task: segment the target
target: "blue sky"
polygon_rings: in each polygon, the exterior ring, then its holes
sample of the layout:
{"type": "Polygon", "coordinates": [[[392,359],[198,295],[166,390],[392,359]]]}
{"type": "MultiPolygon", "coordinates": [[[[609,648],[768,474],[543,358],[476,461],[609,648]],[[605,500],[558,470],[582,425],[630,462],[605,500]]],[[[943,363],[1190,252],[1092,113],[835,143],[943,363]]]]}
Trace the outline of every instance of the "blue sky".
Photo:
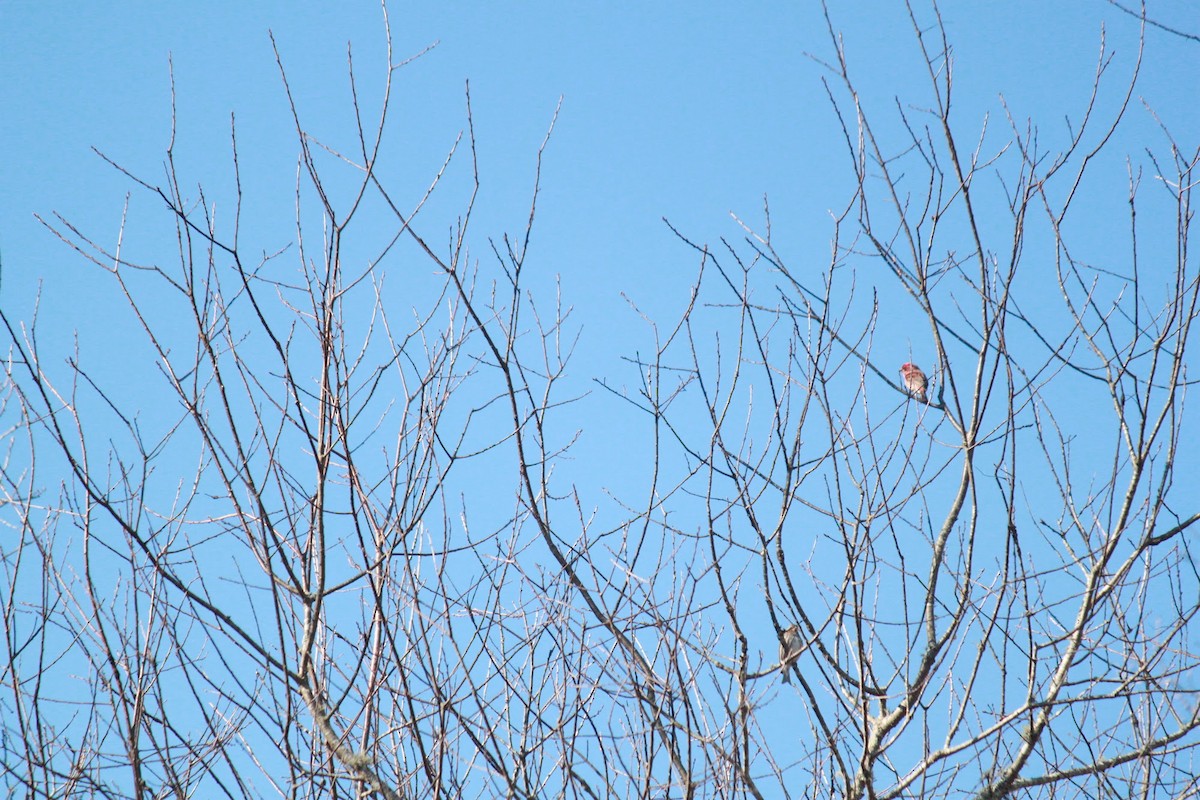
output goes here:
{"type": "MultiPolygon", "coordinates": [[[[696,262],[661,222],[663,217],[699,243],[742,237],[729,212],[757,225],[765,195],[771,204],[777,246],[793,263],[825,264],[831,228],[829,210],[843,206],[849,193],[847,160],[816,61],[832,57],[824,19],[813,4],[754,3],[738,9],[718,3],[665,3],[614,8],[598,4],[400,3],[389,9],[397,60],[437,43],[436,48],[398,73],[389,140],[397,184],[424,187],[464,124],[464,84],[470,81],[483,184],[475,231],[492,236],[521,229],[527,213],[535,153],[561,95],[563,106],[545,161],[535,249],[539,276],[557,276],[583,330],[576,367],[595,377],[621,374],[620,358],[645,341],[620,346],[639,324],[622,292],[661,321],[682,306],[696,262]]],[[[293,239],[292,197],[297,151],[267,31],[273,31],[307,127],[332,146],[351,145],[346,53],[352,42],[362,95],[374,109],[383,57],[380,7],[371,2],[334,6],[260,3],[63,5],[17,2],[0,8],[0,147],[0,251],[5,266],[0,298],[9,308],[29,308],[41,280],[43,336],[66,335],[104,321],[102,275],[79,264],[32,216],[59,213],[108,245],[114,242],[129,182],[90,152],[93,146],[147,180],[159,181],[170,128],[168,57],[173,60],[177,97],[177,157],[188,180],[203,184],[220,205],[230,190],[230,114],[236,115],[248,204],[264,249],[293,239]]],[[[1049,145],[1062,144],[1067,116],[1077,121],[1094,73],[1102,24],[1116,59],[1101,104],[1111,108],[1135,52],[1136,22],[1106,2],[951,4],[942,11],[956,55],[956,117],[965,140],[973,141],[987,112],[991,143],[999,147],[1008,136],[1000,94],[1018,118],[1036,118],[1049,145]]],[[[916,107],[928,99],[904,9],[889,1],[833,5],[831,11],[868,108],[894,126],[894,97],[916,107]]],[[[1152,29],[1139,92],[1175,132],[1200,128],[1194,101],[1195,45],[1152,29]]],[[[1140,148],[1155,121],[1137,104],[1122,129],[1134,143],[1114,156],[1140,148]]],[[[1185,30],[1191,21],[1185,5],[1162,3],[1162,20],[1185,30]]],[[[157,210],[153,197],[134,193],[130,218],[157,210]]],[[[1124,202],[1123,188],[1094,196],[1114,211],[1124,202]]],[[[463,195],[450,193],[444,209],[448,226],[463,195]]],[[[1124,178],[1114,161],[1114,187],[1124,178]]]]}
{"type": "MultiPolygon", "coordinates": [[[[482,185],[475,225],[479,258],[487,258],[485,239],[523,230],[537,151],[561,97],[561,113],[545,156],[531,264],[543,289],[558,277],[581,334],[573,368],[576,391],[591,390],[593,377],[618,385],[636,380],[622,358],[648,346],[647,331],[622,295],[665,324],[684,304],[698,261],[662,222],[664,217],[695,241],[713,244],[744,236],[729,214],[759,225],[764,195],[770,200],[776,246],[794,268],[817,274],[829,263],[830,210],[844,207],[851,190],[847,157],[821,78],[832,51],[824,19],[814,4],[681,2],[625,5],[548,3],[396,3],[389,7],[396,61],[438,45],[397,74],[387,147],[391,182],[418,196],[465,125],[464,86],[469,79],[482,185]]],[[[230,114],[235,116],[253,247],[269,251],[294,239],[295,136],[267,31],[273,32],[306,128],[330,146],[352,148],[346,43],[352,43],[361,96],[373,117],[384,58],[380,8],[375,4],[235,3],[6,3],[0,6],[0,303],[27,319],[40,284],[42,344],[64,354],[77,332],[85,356],[113,379],[125,375],[138,332],[114,324],[117,297],[99,270],[84,263],[33,218],[59,213],[111,248],[130,191],[130,259],[170,246],[157,201],[94,155],[93,146],[151,183],[161,180],[170,127],[169,57],[173,64],[177,106],[176,154],[183,174],[227,210],[231,191],[230,114]]],[[[1114,61],[1098,105],[1111,113],[1134,62],[1138,23],[1103,0],[1066,3],[947,3],[942,13],[956,54],[956,118],[963,141],[975,142],[985,114],[990,115],[987,149],[999,149],[1009,136],[1001,94],[1017,119],[1036,118],[1048,149],[1060,147],[1091,89],[1103,26],[1114,61]]],[[[1165,145],[1142,98],[1186,146],[1200,129],[1195,87],[1200,73],[1200,45],[1151,29],[1135,103],[1072,223],[1087,259],[1104,263],[1125,204],[1124,154],[1165,145]]],[[[862,98],[885,132],[896,133],[895,97],[909,110],[929,101],[925,78],[904,11],[893,1],[831,4],[862,98]]],[[[636,490],[639,475],[620,472],[628,441],[609,434],[630,422],[601,392],[583,401],[603,432],[582,439],[572,479],[619,491],[636,490]]],[[[898,363],[927,346],[898,302],[889,316],[887,296],[879,335],[895,348],[898,363]]],[[[463,154],[428,216],[449,230],[466,187],[463,154]]],[[[1170,25],[1198,32],[1200,16],[1184,2],[1160,2],[1150,9],[1170,25]]],[[[394,267],[388,280],[403,286],[407,275],[394,267]]]]}
{"type": "MultiPolygon", "coordinates": [[[[390,9],[397,58],[439,45],[400,74],[392,137],[418,180],[434,168],[463,124],[463,85],[470,79],[483,174],[486,229],[518,228],[531,181],[533,154],[561,94],[564,106],[546,162],[540,243],[550,271],[562,274],[569,296],[611,296],[640,284],[652,294],[677,288],[681,253],[660,220],[664,217],[702,241],[736,233],[727,212],[753,221],[769,195],[782,245],[796,254],[822,253],[829,234],[827,210],[844,202],[846,170],[817,66],[805,53],[828,59],[830,46],[819,11],[810,4],[754,3],[737,10],[715,2],[646,4],[615,11],[600,4],[401,4],[390,9]]],[[[168,56],[173,57],[179,109],[178,152],[197,182],[227,179],[229,113],[237,114],[239,136],[253,163],[284,181],[295,165],[283,95],[266,31],[273,31],[310,127],[336,144],[348,109],[345,45],[352,41],[367,97],[373,97],[381,56],[380,8],[369,2],[344,6],[214,3],[200,7],[153,3],[64,5],[17,2],[0,9],[0,66],[3,88],[0,242],[5,262],[4,302],[27,302],[33,276],[53,277],[65,255],[31,216],[55,211],[88,223],[97,234],[114,229],[127,184],[89,151],[94,146],[141,175],[158,177],[169,128],[168,56]]],[[[956,51],[959,119],[968,130],[989,110],[998,135],[1005,132],[997,95],[1003,92],[1018,115],[1034,116],[1050,129],[1078,108],[1092,77],[1102,22],[1122,68],[1131,54],[1137,23],[1105,2],[950,4],[942,11],[956,51]]],[[[906,19],[893,2],[834,4],[832,11],[867,99],[881,110],[921,77],[906,19]]],[[[1173,130],[1195,129],[1193,46],[1154,30],[1141,90],[1173,130]]],[[[1161,4],[1165,21],[1187,28],[1186,5],[1161,4]]],[[[1139,108],[1130,123],[1150,124],[1139,108]]]]}

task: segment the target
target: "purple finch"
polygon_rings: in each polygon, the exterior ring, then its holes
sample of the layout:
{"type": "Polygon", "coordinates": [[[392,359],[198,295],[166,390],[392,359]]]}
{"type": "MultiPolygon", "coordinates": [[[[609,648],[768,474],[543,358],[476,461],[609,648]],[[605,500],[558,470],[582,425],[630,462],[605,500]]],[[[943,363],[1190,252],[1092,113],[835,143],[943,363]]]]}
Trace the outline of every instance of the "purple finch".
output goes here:
{"type": "Polygon", "coordinates": [[[905,387],[913,397],[923,402],[927,402],[927,396],[928,380],[924,372],[918,367],[911,363],[904,363],[899,370],[905,387]]]}

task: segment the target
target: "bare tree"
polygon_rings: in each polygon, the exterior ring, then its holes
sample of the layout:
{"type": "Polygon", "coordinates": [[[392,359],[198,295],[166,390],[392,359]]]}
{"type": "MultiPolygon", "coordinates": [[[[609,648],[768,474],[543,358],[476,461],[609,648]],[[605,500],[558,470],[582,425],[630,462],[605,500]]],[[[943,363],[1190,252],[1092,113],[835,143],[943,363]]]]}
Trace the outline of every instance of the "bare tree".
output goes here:
{"type": "Polygon", "coordinates": [[[599,396],[630,413],[630,466],[649,476],[640,497],[587,498],[563,472],[583,419],[572,415],[570,303],[529,265],[546,139],[531,160],[534,184],[523,229],[479,240],[472,214],[480,187],[469,91],[463,132],[424,188],[389,185],[384,156],[393,81],[403,67],[388,47],[386,81],[372,118],[350,67],[357,140],[351,149],[315,137],[279,63],[299,149],[295,242],[283,248],[257,236],[244,204],[236,129],[230,124],[234,196],[193,195],[169,145],[162,184],[119,168],[172,226],[174,253],[146,260],[128,255],[127,226],[110,246],[58,216],[45,224],[110,278],[141,341],[137,387],[104,382],[79,352],[64,359],[39,344],[38,323],[0,310],[7,343],[0,516],[13,532],[3,550],[2,782],[31,797],[223,797],[1185,797],[1197,794],[1197,656],[1189,637],[1200,594],[1189,537],[1200,516],[1187,478],[1187,359],[1200,282],[1190,243],[1192,170],[1200,156],[1162,131],[1169,157],[1128,160],[1128,249],[1093,263],[1072,236],[1072,220],[1135,97],[1138,63],[1119,78],[1102,40],[1093,93],[1060,148],[1011,112],[1000,138],[952,115],[954,62],[938,11],[908,8],[927,80],[926,96],[878,112],[864,104],[834,23],[828,25],[834,56],[820,65],[843,132],[852,179],[823,270],[796,267],[772,236],[769,209],[736,240],[708,246],[677,230],[698,272],[677,319],[646,322],[651,347],[627,361],[636,378],[602,377],[599,396]],[[459,209],[446,240],[429,198],[458,193],[459,209]],[[922,390],[898,370],[912,362],[928,376],[922,390]]]}

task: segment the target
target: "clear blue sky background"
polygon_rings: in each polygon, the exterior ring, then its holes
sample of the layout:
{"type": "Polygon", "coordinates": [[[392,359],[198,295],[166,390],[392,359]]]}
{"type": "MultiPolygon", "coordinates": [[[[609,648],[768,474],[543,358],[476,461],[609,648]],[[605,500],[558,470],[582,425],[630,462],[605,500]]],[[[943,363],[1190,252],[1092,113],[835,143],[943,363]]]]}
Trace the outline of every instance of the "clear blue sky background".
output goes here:
{"type": "MultiPolygon", "coordinates": [[[[399,72],[385,159],[392,183],[419,197],[465,122],[463,85],[470,79],[483,188],[475,222],[477,256],[485,257],[483,237],[520,232],[526,219],[536,151],[561,95],[562,112],[546,157],[532,265],[541,280],[558,276],[582,334],[572,373],[583,382],[598,376],[618,385],[636,380],[619,359],[647,346],[646,330],[621,296],[623,292],[663,323],[684,304],[697,259],[668,232],[662,217],[702,244],[743,235],[728,213],[760,226],[763,196],[770,199],[776,247],[794,270],[811,264],[813,276],[829,262],[830,210],[843,207],[851,191],[846,152],[820,80],[832,49],[820,9],[813,3],[685,3],[625,5],[538,3],[397,3],[390,9],[397,61],[437,42],[434,50],[399,72]]],[[[105,247],[114,246],[129,181],[90,152],[93,146],[147,180],[160,183],[171,123],[168,57],[173,58],[178,110],[176,153],[190,195],[202,183],[221,215],[231,211],[230,114],[236,114],[251,250],[273,250],[294,240],[295,137],[267,33],[273,31],[307,128],[329,145],[353,150],[346,51],[353,42],[361,96],[373,116],[383,61],[382,15],[377,4],[172,3],[6,3],[0,6],[0,248],[4,263],[0,302],[25,317],[42,285],[41,336],[45,347],[68,347],[76,329],[89,362],[124,368],[137,331],[109,323],[118,300],[99,270],[86,266],[33,218],[60,213],[105,247]]],[[[988,144],[995,151],[1009,138],[1000,94],[1018,119],[1037,119],[1047,148],[1063,146],[1068,118],[1077,126],[1093,79],[1103,25],[1115,61],[1099,107],[1112,111],[1136,53],[1137,21],[1102,0],[1083,2],[948,3],[942,11],[956,58],[956,117],[963,142],[975,142],[984,114],[991,114],[988,144]]],[[[929,102],[924,72],[903,7],[879,0],[831,6],[865,102],[884,134],[895,134],[894,97],[913,107],[929,102]]],[[[1151,28],[1139,93],[1182,140],[1200,128],[1196,99],[1200,45],[1151,28]]],[[[1081,199],[1087,210],[1074,218],[1096,250],[1075,255],[1103,261],[1114,225],[1124,228],[1125,154],[1166,144],[1137,100],[1100,175],[1109,187],[1081,199]]],[[[169,239],[156,198],[133,191],[126,254],[160,259],[169,239]]],[[[881,332],[898,342],[897,360],[926,357],[918,320],[886,309],[881,332]]],[[[461,160],[427,230],[448,229],[460,208],[467,161],[461,160]]],[[[1200,14],[1186,3],[1158,2],[1151,9],[1164,23],[1200,31],[1200,14]]],[[[621,459],[619,439],[603,437],[592,443],[621,459]]]]}
{"type": "MultiPolygon", "coordinates": [[[[399,74],[399,99],[391,140],[422,184],[463,125],[463,84],[471,80],[484,184],[483,231],[517,230],[523,221],[535,150],[561,94],[563,115],[547,156],[540,236],[544,270],[562,274],[568,297],[607,303],[621,290],[646,297],[681,291],[689,261],[660,222],[663,215],[699,241],[739,235],[726,213],[756,220],[764,193],[770,196],[780,247],[797,258],[824,258],[829,231],[827,210],[842,205],[848,192],[844,156],[819,79],[821,71],[805,52],[828,58],[831,50],[819,9],[812,3],[688,3],[626,5],[538,3],[398,3],[390,10],[398,58],[440,41],[434,51],[399,74]]],[[[353,42],[369,99],[378,82],[382,38],[378,5],[249,3],[17,3],[0,6],[0,244],[4,260],[3,302],[27,305],[36,279],[47,279],[46,314],[77,318],[88,283],[58,281],[71,257],[32,218],[56,210],[102,239],[113,239],[127,182],[89,152],[94,146],[148,179],[158,179],[169,128],[168,54],[174,58],[179,110],[179,154],[194,181],[221,188],[228,185],[228,116],[234,111],[247,166],[289,181],[297,155],[266,31],[274,31],[302,110],[314,130],[333,144],[349,145],[346,43],[353,42]]],[[[1102,22],[1122,68],[1132,56],[1137,22],[1101,0],[1071,3],[947,3],[943,13],[956,53],[959,121],[970,131],[987,110],[999,135],[1004,133],[998,96],[1002,91],[1019,116],[1032,116],[1053,132],[1065,115],[1077,116],[1091,80],[1102,22]]],[[[918,103],[926,97],[907,21],[896,2],[833,3],[834,23],[845,32],[849,57],[879,115],[895,95],[918,103]]],[[[1174,131],[1196,131],[1197,46],[1153,30],[1141,90],[1174,131]]],[[[1200,15],[1183,2],[1160,2],[1151,7],[1164,21],[1185,29],[1200,29],[1200,15]]],[[[1147,115],[1137,108],[1130,123],[1148,126],[1147,115]]],[[[609,324],[602,314],[589,327],[609,324]]]]}
{"type": "MultiPolygon", "coordinates": [[[[464,84],[470,82],[482,184],[476,234],[520,233],[526,220],[536,152],[561,95],[563,111],[546,154],[532,265],[542,281],[558,276],[582,333],[573,373],[619,384],[635,380],[620,358],[646,346],[645,329],[622,298],[623,292],[664,323],[685,303],[697,260],[663,225],[663,217],[700,243],[743,236],[728,214],[759,224],[764,194],[770,199],[776,245],[794,269],[810,263],[814,277],[829,262],[830,210],[843,207],[852,189],[844,144],[820,80],[825,70],[806,54],[828,59],[832,53],[824,19],[813,3],[396,3],[389,9],[397,61],[438,41],[434,50],[399,72],[388,146],[394,183],[419,196],[465,123],[464,84]]],[[[267,31],[273,31],[306,127],[329,145],[353,149],[345,49],[353,42],[361,96],[373,115],[384,61],[380,9],[375,3],[50,3],[9,0],[0,5],[0,304],[26,318],[42,285],[41,331],[46,348],[67,348],[76,329],[89,362],[121,376],[134,335],[112,325],[113,288],[33,218],[58,212],[106,247],[114,246],[125,196],[131,190],[131,259],[169,243],[158,203],[90,152],[93,146],[150,182],[159,182],[170,129],[169,55],[173,60],[178,110],[176,150],[183,174],[227,209],[231,184],[229,118],[235,113],[247,200],[246,230],[253,228],[255,248],[279,248],[295,238],[293,199],[297,146],[267,31]]],[[[1135,56],[1138,22],[1102,0],[949,2],[942,10],[956,58],[956,116],[963,141],[973,142],[987,113],[993,150],[1009,138],[1000,94],[1018,119],[1038,119],[1051,150],[1065,143],[1066,118],[1077,124],[1095,73],[1102,24],[1115,57],[1101,106],[1111,111],[1135,56]]],[[[894,130],[894,97],[917,106],[928,101],[928,88],[904,10],[891,0],[831,4],[865,103],[894,130]]],[[[1138,92],[1186,147],[1200,134],[1200,45],[1152,28],[1138,92]]],[[[1100,261],[1127,199],[1122,158],[1150,143],[1166,149],[1151,116],[1136,99],[1103,175],[1108,189],[1082,199],[1077,231],[1100,261]]],[[[1149,9],[1166,24],[1200,34],[1200,13],[1192,3],[1162,0],[1149,9]]],[[[594,436],[580,444],[606,463],[604,482],[629,444],[619,437],[594,436]]],[[[880,330],[896,337],[898,357],[923,348],[900,319],[880,330]]],[[[458,209],[460,172],[447,199],[430,214],[448,226],[458,209]]],[[[588,409],[612,409],[592,398],[588,409]]]]}
{"type": "MultiPolygon", "coordinates": [[[[727,214],[759,224],[764,194],[771,200],[776,245],[792,266],[827,263],[831,208],[841,208],[850,192],[846,155],[820,80],[824,70],[805,54],[832,55],[824,19],[813,3],[687,3],[625,5],[538,3],[397,3],[390,9],[397,61],[438,41],[436,49],[399,73],[389,145],[395,185],[424,187],[464,123],[464,83],[471,82],[483,185],[475,231],[493,236],[522,229],[537,150],[560,95],[564,107],[546,159],[534,254],[539,275],[559,275],[583,332],[575,370],[595,377],[621,375],[620,357],[646,341],[623,338],[641,327],[619,294],[626,293],[662,321],[685,300],[696,260],[664,227],[663,216],[700,243],[742,236],[727,214]]],[[[374,109],[383,57],[380,8],[375,4],[172,3],[6,3],[0,6],[0,243],[4,271],[0,299],[10,310],[30,308],[40,280],[43,284],[42,332],[47,344],[79,328],[86,349],[102,334],[92,356],[102,359],[117,346],[102,275],[86,268],[32,216],[61,213],[106,246],[114,245],[128,181],[90,152],[94,146],[148,181],[160,182],[170,123],[168,57],[173,57],[178,107],[177,158],[188,181],[203,184],[219,208],[230,209],[229,115],[235,113],[255,247],[282,246],[295,237],[291,206],[297,150],[267,32],[273,30],[307,127],[332,146],[352,147],[345,49],[353,42],[362,95],[374,109]]],[[[984,113],[991,113],[990,142],[997,147],[1008,137],[1000,93],[1018,118],[1038,119],[1050,147],[1062,145],[1067,116],[1077,125],[1093,77],[1102,24],[1116,59],[1103,107],[1111,109],[1134,58],[1137,22],[1102,0],[1083,2],[946,3],[943,14],[956,57],[956,114],[964,141],[973,141],[984,113]]],[[[899,3],[833,3],[832,12],[866,102],[878,120],[891,114],[894,96],[916,106],[929,99],[908,21],[899,3]]],[[[1199,45],[1152,29],[1139,92],[1178,136],[1200,129],[1195,96],[1199,45]]],[[[1114,157],[1141,149],[1155,123],[1139,105],[1129,116],[1114,157]]],[[[1161,2],[1150,8],[1163,22],[1187,30],[1200,30],[1200,14],[1185,3],[1161,2]]],[[[1124,204],[1123,169],[1113,164],[1113,192],[1097,198],[1111,214],[1124,204]]],[[[127,239],[131,254],[165,232],[158,221],[127,239]]],[[[130,219],[159,210],[153,197],[134,193],[130,219]]],[[[457,213],[461,193],[446,197],[445,224],[457,213]]]]}

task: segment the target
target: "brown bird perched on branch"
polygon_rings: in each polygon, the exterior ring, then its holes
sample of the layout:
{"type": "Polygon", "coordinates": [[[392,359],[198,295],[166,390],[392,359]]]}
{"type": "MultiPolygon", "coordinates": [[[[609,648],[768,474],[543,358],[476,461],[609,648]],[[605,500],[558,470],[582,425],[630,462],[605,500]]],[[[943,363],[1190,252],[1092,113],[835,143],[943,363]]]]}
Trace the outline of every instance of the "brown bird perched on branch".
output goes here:
{"type": "Polygon", "coordinates": [[[803,645],[798,625],[794,624],[783,630],[779,651],[780,667],[782,671],[782,683],[790,683],[790,670],[792,665],[801,653],[803,645]]]}
{"type": "Polygon", "coordinates": [[[917,365],[910,363],[904,363],[899,370],[905,387],[913,397],[923,402],[927,401],[928,380],[924,372],[917,365]]]}

